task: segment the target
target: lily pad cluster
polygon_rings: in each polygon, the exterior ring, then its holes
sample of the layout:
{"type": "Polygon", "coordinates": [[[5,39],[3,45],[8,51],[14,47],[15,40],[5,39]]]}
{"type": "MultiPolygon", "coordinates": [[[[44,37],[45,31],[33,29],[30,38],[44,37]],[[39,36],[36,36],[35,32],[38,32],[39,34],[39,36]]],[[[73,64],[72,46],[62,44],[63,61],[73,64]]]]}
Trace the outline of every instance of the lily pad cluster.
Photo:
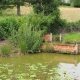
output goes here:
{"type": "Polygon", "coordinates": [[[52,67],[52,63],[49,63],[45,62],[43,63],[39,63],[33,64],[27,63],[23,63],[19,65],[13,64],[15,65],[7,63],[5,64],[0,64],[0,80],[56,80],[54,79],[58,80],[58,77],[56,76],[59,76],[57,70],[58,69],[53,66],[52,67]]]}

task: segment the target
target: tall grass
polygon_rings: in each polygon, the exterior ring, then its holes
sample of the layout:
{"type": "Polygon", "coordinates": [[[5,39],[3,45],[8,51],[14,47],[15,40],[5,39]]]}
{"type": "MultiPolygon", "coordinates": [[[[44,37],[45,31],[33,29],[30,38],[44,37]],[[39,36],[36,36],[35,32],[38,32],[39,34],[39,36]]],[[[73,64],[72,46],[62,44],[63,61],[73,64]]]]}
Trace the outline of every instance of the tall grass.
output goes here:
{"type": "Polygon", "coordinates": [[[9,46],[7,45],[5,45],[1,47],[1,52],[3,56],[9,56],[11,52],[11,50],[9,46]]]}

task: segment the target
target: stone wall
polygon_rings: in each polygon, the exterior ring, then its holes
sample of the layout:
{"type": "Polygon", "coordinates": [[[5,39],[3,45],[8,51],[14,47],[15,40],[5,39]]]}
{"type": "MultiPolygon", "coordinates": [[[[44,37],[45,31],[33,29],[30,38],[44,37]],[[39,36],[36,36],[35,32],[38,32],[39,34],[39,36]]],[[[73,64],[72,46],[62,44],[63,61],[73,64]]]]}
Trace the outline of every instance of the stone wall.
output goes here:
{"type": "Polygon", "coordinates": [[[47,34],[43,36],[45,42],[46,40],[47,42],[47,44],[42,44],[42,50],[48,51],[52,51],[50,52],[55,51],[66,53],[71,53],[72,55],[72,53],[76,54],[80,53],[80,44],[76,44],[70,45],[72,44],[67,44],[61,45],[63,44],[58,45],[58,44],[53,45],[52,42],[52,33],[48,34],[47,34]]]}
{"type": "Polygon", "coordinates": [[[48,34],[47,34],[43,36],[44,40],[45,41],[52,42],[52,33],[48,34]]]}
{"type": "Polygon", "coordinates": [[[55,44],[55,45],[51,43],[46,44],[48,45],[44,44],[42,44],[42,48],[43,50],[47,50],[49,48],[50,49],[51,47],[51,51],[53,48],[53,53],[55,51],[65,53],[77,54],[80,53],[80,46],[79,44],[76,48],[76,45],[72,45],[70,44],[64,45],[66,44],[62,45],[61,44],[59,45],[55,44]],[[48,47],[47,48],[47,46],[48,46],[48,47]],[[76,50],[77,50],[77,51],[76,52],[76,50]]]}
{"type": "Polygon", "coordinates": [[[56,51],[67,52],[65,53],[69,52],[73,53],[74,51],[74,46],[72,45],[52,45],[54,46],[54,50],[56,51]]]}

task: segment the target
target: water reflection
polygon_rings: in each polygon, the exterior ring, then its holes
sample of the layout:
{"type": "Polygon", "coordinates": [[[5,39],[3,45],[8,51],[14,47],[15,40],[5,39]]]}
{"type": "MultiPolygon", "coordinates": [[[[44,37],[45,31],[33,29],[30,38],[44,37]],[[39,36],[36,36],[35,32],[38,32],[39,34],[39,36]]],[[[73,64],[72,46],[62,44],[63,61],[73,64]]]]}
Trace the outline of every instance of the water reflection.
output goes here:
{"type": "Polygon", "coordinates": [[[78,55],[75,55],[74,58],[74,64],[76,67],[79,62],[78,57],[78,55]]]}
{"type": "Polygon", "coordinates": [[[66,63],[60,62],[58,66],[58,69],[60,75],[61,75],[60,79],[61,77],[61,80],[65,80],[65,78],[68,78],[68,80],[80,80],[80,62],[78,60],[78,56],[76,54],[74,57],[74,64],[66,63]],[[79,62],[79,63],[78,64],[78,62],[79,62]]]}

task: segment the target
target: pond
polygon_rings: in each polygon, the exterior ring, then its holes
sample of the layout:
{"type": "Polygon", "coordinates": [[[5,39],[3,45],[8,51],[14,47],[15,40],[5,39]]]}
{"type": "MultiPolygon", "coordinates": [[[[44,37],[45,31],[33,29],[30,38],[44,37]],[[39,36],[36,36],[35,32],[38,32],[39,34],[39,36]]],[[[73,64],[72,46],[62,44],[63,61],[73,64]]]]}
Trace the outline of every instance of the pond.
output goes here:
{"type": "Polygon", "coordinates": [[[64,54],[48,53],[38,53],[34,54],[29,54],[25,56],[21,56],[13,58],[1,57],[0,58],[0,80],[51,80],[49,79],[53,80],[50,78],[54,78],[55,76],[54,77],[55,67],[56,67],[60,64],[59,63],[63,62],[64,63],[68,63],[77,65],[80,61],[80,55],[72,55],[64,54]]]}

